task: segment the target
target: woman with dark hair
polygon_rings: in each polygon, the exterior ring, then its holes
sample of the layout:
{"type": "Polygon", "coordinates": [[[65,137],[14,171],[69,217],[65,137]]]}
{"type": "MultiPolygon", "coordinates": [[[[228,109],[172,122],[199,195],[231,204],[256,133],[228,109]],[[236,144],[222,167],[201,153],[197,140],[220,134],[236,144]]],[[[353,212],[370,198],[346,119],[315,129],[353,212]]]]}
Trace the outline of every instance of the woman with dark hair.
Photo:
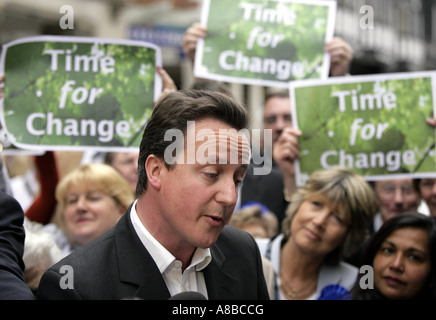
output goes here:
{"type": "Polygon", "coordinates": [[[359,276],[352,291],[352,299],[357,300],[427,300],[436,298],[436,222],[434,218],[415,212],[409,212],[392,218],[385,222],[376,234],[372,237],[367,246],[362,261],[364,265],[372,266],[369,270],[373,273],[371,277],[364,273],[359,276]],[[373,279],[373,283],[365,283],[369,279],[373,279]]]}

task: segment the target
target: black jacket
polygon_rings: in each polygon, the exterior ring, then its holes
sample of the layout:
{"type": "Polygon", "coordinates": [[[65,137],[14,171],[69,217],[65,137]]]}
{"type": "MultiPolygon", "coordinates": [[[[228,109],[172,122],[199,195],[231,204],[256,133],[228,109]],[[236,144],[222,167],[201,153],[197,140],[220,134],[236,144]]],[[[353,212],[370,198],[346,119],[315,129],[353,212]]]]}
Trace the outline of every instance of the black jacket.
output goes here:
{"type": "Polygon", "coordinates": [[[29,287],[25,283],[23,275],[24,265],[22,258],[24,250],[24,243],[25,235],[23,225],[24,213],[19,203],[12,197],[5,193],[0,192],[0,299],[5,300],[31,300],[35,298],[29,287]]]}
{"type": "MultiPolygon", "coordinates": [[[[75,251],[52,267],[43,275],[38,290],[38,299],[106,299],[117,300],[122,299],[167,300],[170,295],[163,278],[153,259],[143,245],[135,231],[130,219],[130,208],[112,230],[89,244],[75,251]],[[66,270],[73,271],[73,288],[62,289],[60,283],[66,280],[61,278],[67,275],[66,271],[60,272],[63,265],[70,266],[66,270]]],[[[259,250],[253,238],[246,233],[231,227],[225,227],[215,244],[211,248],[212,261],[204,270],[204,276],[208,292],[208,300],[237,299],[244,299],[253,300],[257,299],[268,300],[269,298],[264,278],[259,250]]]]}

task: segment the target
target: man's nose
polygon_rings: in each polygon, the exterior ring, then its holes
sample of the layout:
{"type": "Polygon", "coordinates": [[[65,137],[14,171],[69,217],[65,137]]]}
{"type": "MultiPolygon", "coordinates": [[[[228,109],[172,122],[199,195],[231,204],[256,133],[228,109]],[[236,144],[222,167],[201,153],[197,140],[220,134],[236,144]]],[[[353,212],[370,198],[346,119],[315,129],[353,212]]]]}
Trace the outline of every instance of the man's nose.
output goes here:
{"type": "Polygon", "coordinates": [[[217,193],[216,197],[216,201],[225,205],[226,206],[235,206],[237,201],[237,190],[233,178],[225,178],[219,186],[219,190],[217,193]]]}
{"type": "Polygon", "coordinates": [[[402,203],[403,201],[403,194],[401,188],[396,188],[395,190],[394,197],[394,201],[397,203],[402,203]]]}

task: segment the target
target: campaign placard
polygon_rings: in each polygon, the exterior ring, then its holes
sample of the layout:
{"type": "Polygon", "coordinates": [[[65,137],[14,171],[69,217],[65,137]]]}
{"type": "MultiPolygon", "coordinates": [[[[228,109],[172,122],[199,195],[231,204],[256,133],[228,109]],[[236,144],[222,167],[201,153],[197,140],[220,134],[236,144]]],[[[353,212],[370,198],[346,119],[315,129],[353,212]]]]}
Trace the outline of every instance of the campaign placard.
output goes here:
{"type": "Polygon", "coordinates": [[[198,40],[194,68],[194,75],[200,78],[206,78],[222,81],[266,86],[287,87],[289,81],[305,79],[323,79],[328,76],[330,65],[329,55],[324,51],[325,43],[333,38],[336,9],[336,1],[272,0],[268,1],[256,0],[204,0],[203,5],[201,23],[207,27],[207,37],[198,40]]]}
{"type": "Polygon", "coordinates": [[[436,73],[431,71],[331,78],[317,81],[301,81],[290,83],[291,108],[293,117],[293,125],[301,130],[303,135],[299,137],[300,158],[296,163],[296,185],[302,185],[315,170],[338,165],[347,167],[362,175],[367,180],[376,180],[390,178],[403,178],[436,177],[435,136],[435,129],[426,123],[425,119],[435,115],[435,95],[436,73]]]}
{"type": "Polygon", "coordinates": [[[1,74],[4,74],[4,98],[1,102],[1,123],[7,138],[16,148],[46,150],[75,150],[98,149],[109,151],[132,149],[139,147],[145,125],[151,114],[154,103],[161,91],[161,81],[154,67],[161,66],[161,55],[160,48],[150,43],[135,41],[80,37],[39,36],[20,39],[4,45],[1,60],[1,74]]]}

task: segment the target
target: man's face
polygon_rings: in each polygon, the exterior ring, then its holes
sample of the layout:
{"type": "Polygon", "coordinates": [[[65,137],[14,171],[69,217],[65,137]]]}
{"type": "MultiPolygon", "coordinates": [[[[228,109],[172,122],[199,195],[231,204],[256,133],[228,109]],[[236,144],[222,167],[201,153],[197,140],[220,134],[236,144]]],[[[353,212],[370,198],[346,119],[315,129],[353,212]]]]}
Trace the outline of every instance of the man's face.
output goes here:
{"type": "Polygon", "coordinates": [[[112,162],[112,166],[127,180],[131,187],[134,193],[136,189],[138,178],[137,172],[138,164],[139,152],[117,152],[114,156],[112,162]]]}
{"type": "Polygon", "coordinates": [[[184,154],[177,155],[178,159],[175,165],[169,169],[164,169],[161,178],[161,188],[158,201],[163,223],[162,228],[167,236],[171,237],[172,242],[188,248],[196,247],[207,248],[215,243],[223,228],[229,221],[237,201],[238,191],[247,168],[246,159],[250,152],[250,147],[247,139],[234,139],[238,136],[236,130],[227,132],[230,126],[214,119],[206,118],[195,123],[195,134],[196,139],[195,148],[195,163],[191,164],[187,161],[187,144],[192,143],[189,139],[185,138],[184,154]],[[237,161],[231,159],[231,151],[237,153],[237,161]],[[206,156],[208,161],[204,162],[201,155],[206,156]],[[215,164],[211,163],[210,159],[216,159],[215,164]]]}
{"type": "Polygon", "coordinates": [[[292,127],[292,122],[290,102],[290,97],[282,97],[276,96],[268,99],[265,104],[264,111],[264,129],[272,129],[272,138],[273,142],[277,141],[277,140],[284,128],[288,127],[292,127]]]}
{"type": "Polygon", "coordinates": [[[425,201],[429,208],[433,216],[436,216],[436,183],[435,185],[436,179],[421,179],[420,184],[420,189],[422,197],[425,201]]]}
{"type": "Polygon", "coordinates": [[[395,216],[408,211],[416,211],[420,203],[421,198],[419,194],[415,189],[413,185],[413,179],[402,179],[398,180],[393,180],[375,181],[375,191],[379,209],[384,222],[395,216]]]}

